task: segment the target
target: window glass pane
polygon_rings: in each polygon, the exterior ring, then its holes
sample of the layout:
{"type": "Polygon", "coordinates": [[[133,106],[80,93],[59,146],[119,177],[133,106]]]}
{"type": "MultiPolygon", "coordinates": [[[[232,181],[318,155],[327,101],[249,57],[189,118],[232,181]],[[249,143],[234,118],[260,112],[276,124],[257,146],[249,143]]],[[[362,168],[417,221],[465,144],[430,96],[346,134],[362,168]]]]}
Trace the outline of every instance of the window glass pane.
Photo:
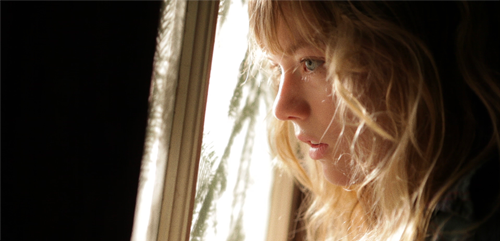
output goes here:
{"type": "Polygon", "coordinates": [[[205,120],[203,144],[199,170],[197,188],[191,231],[191,240],[265,240],[269,213],[270,197],[273,174],[267,141],[266,121],[271,117],[268,111],[270,104],[267,85],[256,71],[243,71],[247,49],[248,17],[246,4],[240,0],[233,1],[221,1],[214,51],[205,120]]]}

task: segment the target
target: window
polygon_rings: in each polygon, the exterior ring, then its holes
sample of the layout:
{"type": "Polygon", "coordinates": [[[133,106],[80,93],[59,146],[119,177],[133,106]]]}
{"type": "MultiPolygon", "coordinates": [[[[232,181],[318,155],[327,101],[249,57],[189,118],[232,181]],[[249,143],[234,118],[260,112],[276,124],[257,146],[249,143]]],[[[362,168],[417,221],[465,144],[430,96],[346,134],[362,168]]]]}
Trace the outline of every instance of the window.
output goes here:
{"type": "MultiPolygon", "coordinates": [[[[265,132],[252,130],[252,126],[263,125],[266,112],[264,102],[257,108],[244,108],[263,100],[259,95],[265,86],[260,86],[258,81],[249,82],[243,85],[248,76],[241,76],[237,84],[237,69],[234,70],[234,77],[222,84],[230,87],[229,95],[232,99],[234,116],[237,127],[227,126],[225,130],[209,127],[203,132],[205,105],[207,100],[208,80],[211,71],[213,85],[210,93],[216,93],[218,87],[217,58],[222,57],[222,50],[215,47],[213,70],[210,69],[217,27],[222,27],[218,30],[217,38],[223,35],[225,25],[235,13],[226,11],[240,11],[237,16],[246,16],[246,10],[236,5],[241,2],[221,1],[219,10],[219,2],[211,1],[166,1],[163,5],[155,64],[150,97],[150,112],[138,194],[132,240],[190,240],[190,234],[193,230],[192,240],[244,240],[245,235],[250,240],[287,240],[288,233],[293,224],[291,214],[296,207],[292,201],[293,186],[291,181],[279,173],[272,178],[272,172],[269,167],[267,176],[259,179],[249,177],[255,157],[249,156],[255,142],[254,136],[261,136],[259,143],[265,145],[265,132]],[[198,191],[198,196],[195,201],[197,175],[202,182],[210,182],[221,165],[228,165],[227,147],[222,153],[216,143],[220,140],[209,141],[215,136],[226,136],[228,145],[236,148],[241,155],[233,158],[239,162],[226,178],[226,189],[235,190],[231,197],[224,199],[220,186],[217,199],[212,199],[204,202],[211,207],[203,209],[202,204],[206,199],[207,191],[198,191]],[[228,230],[223,235],[220,227],[212,226],[218,229],[218,234],[207,228],[211,218],[202,218],[199,214],[216,213],[212,209],[222,210],[213,203],[231,204],[232,208],[228,215],[228,230]],[[268,202],[274,200],[271,205],[252,212],[243,209],[257,202],[268,202]],[[256,222],[261,225],[260,232],[243,232],[242,223],[257,226],[256,222]],[[258,191],[247,189],[252,181],[267,183],[258,191]],[[242,221],[255,213],[265,221],[242,221]],[[258,117],[252,114],[242,115],[243,111],[265,114],[258,117]],[[233,96],[240,96],[240,105],[234,105],[238,100],[233,96]],[[197,174],[201,158],[201,174],[197,174]],[[230,96],[235,87],[238,94],[230,96]],[[252,200],[247,196],[260,197],[252,200]]],[[[205,126],[211,126],[216,120],[208,112],[205,126]]],[[[240,59],[236,66],[244,59],[246,45],[240,55],[230,55],[240,59]]],[[[248,74],[250,78],[258,76],[258,72],[248,74]]],[[[232,60],[228,60],[228,68],[237,68],[233,66],[229,67],[232,60]]],[[[215,101],[210,95],[207,102],[215,101]]],[[[211,107],[207,107],[207,111],[212,111],[211,107]]],[[[206,185],[200,182],[198,186],[206,185]]],[[[214,106],[220,105],[214,102],[214,106]]]]}
{"type": "Polygon", "coordinates": [[[204,127],[204,133],[198,177],[190,240],[265,240],[269,213],[269,204],[273,174],[271,160],[267,144],[266,121],[273,117],[267,113],[271,105],[270,90],[256,68],[252,68],[246,60],[248,28],[247,6],[240,1],[221,1],[220,6],[214,47],[204,127]]]}

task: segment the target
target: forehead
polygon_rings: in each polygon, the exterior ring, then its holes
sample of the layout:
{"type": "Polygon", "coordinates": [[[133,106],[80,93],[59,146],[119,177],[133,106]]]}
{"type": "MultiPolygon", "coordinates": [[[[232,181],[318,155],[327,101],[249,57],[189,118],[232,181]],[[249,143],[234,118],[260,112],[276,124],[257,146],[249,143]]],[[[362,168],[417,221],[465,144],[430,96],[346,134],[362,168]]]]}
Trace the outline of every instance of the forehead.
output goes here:
{"type": "Polygon", "coordinates": [[[318,50],[323,50],[323,48],[319,42],[315,41],[320,38],[316,37],[315,36],[314,32],[310,30],[304,31],[299,31],[295,28],[289,26],[293,26],[294,22],[289,18],[285,17],[285,18],[282,17],[278,19],[276,26],[276,32],[275,39],[266,41],[267,42],[273,41],[275,46],[273,49],[269,43],[265,48],[268,53],[276,55],[292,55],[298,51],[302,49],[308,48],[318,50]]]}
{"type": "Polygon", "coordinates": [[[263,18],[256,21],[260,23],[259,28],[254,29],[257,40],[262,50],[269,54],[280,55],[284,54],[288,55],[305,46],[309,45],[319,47],[320,32],[319,27],[315,26],[314,21],[311,21],[311,12],[307,4],[298,4],[292,1],[278,2],[270,1],[268,8],[261,8],[257,10],[259,18],[263,18]]]}
{"type": "Polygon", "coordinates": [[[277,43],[280,47],[280,52],[287,55],[292,54],[298,49],[303,47],[307,45],[307,42],[304,37],[301,36],[298,31],[294,30],[289,27],[289,23],[286,19],[280,18],[278,21],[276,32],[277,33],[276,38],[277,43]]]}

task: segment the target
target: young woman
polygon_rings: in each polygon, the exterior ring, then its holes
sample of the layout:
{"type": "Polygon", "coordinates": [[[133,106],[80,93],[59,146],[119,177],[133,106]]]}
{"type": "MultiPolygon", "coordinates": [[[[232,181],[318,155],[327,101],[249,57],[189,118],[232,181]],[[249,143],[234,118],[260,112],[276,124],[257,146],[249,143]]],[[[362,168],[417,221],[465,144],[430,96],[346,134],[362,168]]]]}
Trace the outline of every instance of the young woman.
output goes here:
{"type": "Polygon", "coordinates": [[[308,240],[489,240],[499,236],[499,150],[500,86],[498,68],[498,39],[492,30],[498,32],[498,4],[475,3],[367,2],[272,1],[256,0],[249,3],[251,38],[256,53],[261,53],[267,58],[258,64],[266,63],[275,73],[273,82],[277,90],[273,111],[277,120],[271,131],[271,143],[283,165],[296,179],[307,195],[303,217],[308,240]]]}

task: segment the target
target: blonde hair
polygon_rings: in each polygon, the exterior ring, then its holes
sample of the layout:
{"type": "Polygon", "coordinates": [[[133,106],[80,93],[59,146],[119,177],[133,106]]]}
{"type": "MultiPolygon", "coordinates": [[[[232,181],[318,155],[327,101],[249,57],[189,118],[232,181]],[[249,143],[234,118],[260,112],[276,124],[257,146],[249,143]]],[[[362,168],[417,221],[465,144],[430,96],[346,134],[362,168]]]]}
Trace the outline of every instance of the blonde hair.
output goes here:
{"type": "MultiPolygon", "coordinates": [[[[257,0],[249,2],[251,38],[255,53],[259,49],[265,52],[280,53],[284,51],[278,41],[277,30],[279,21],[284,21],[288,31],[293,31],[304,41],[325,51],[328,79],[332,85],[338,120],[335,124],[342,126],[344,130],[338,139],[348,144],[354,172],[353,185],[342,187],[331,184],[322,176],[322,169],[316,161],[310,160],[301,153],[288,121],[276,121],[270,132],[270,143],[286,170],[294,176],[308,195],[304,219],[308,240],[422,240],[439,231],[429,229],[429,221],[438,202],[447,190],[463,176],[484,162],[486,157],[499,149],[498,117],[500,112],[498,73],[492,71],[474,46],[480,48],[481,39],[471,39],[472,31],[477,30],[471,25],[469,5],[460,2],[462,17],[457,33],[450,41],[456,42],[456,49],[444,50],[442,56],[453,59],[436,58],[436,46],[430,46],[427,30],[418,28],[418,16],[412,16],[408,3],[336,2],[267,1],[257,0]],[[454,69],[442,72],[442,66],[448,64],[454,69]],[[355,178],[363,176],[362,180],[354,184],[355,178]]],[[[420,5],[426,11],[433,11],[420,5]]]]}

